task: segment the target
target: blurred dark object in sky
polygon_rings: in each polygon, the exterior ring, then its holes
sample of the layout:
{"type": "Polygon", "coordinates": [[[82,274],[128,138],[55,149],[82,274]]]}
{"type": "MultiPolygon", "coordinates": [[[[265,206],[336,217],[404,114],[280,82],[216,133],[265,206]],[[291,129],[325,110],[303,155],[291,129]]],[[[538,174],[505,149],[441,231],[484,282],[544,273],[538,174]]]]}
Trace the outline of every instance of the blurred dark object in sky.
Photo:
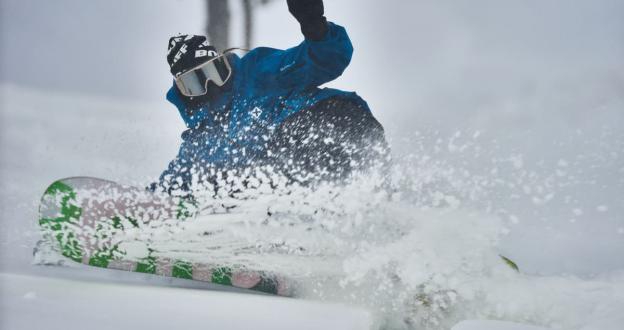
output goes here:
{"type": "MultiPolygon", "coordinates": [[[[207,0],[207,21],[206,32],[209,37],[211,42],[218,50],[222,51],[231,47],[230,41],[231,19],[231,13],[229,0],[207,0]]],[[[264,5],[275,0],[241,0],[243,12],[242,16],[244,23],[244,47],[250,50],[253,46],[253,37],[255,22],[254,10],[259,5],[264,5]]]]}

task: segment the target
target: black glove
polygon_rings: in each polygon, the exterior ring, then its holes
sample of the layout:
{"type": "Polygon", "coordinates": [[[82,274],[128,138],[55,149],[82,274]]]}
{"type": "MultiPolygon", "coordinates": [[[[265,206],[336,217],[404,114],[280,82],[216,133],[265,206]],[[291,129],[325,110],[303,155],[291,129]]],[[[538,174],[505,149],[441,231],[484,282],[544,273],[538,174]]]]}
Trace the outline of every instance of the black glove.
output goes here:
{"type": "Polygon", "coordinates": [[[297,20],[301,26],[301,30],[306,39],[317,41],[322,40],[325,36],[328,30],[326,18],[324,16],[324,6],[322,0],[287,0],[288,7],[290,12],[297,20]]]}

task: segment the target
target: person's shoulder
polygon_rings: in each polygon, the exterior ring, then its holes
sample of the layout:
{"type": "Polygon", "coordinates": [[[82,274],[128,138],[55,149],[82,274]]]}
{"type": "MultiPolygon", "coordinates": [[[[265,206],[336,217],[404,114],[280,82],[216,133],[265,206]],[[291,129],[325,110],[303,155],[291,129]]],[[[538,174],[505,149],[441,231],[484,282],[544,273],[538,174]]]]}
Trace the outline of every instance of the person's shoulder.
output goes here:
{"type": "Polygon", "coordinates": [[[256,61],[276,55],[280,54],[284,51],[283,50],[269,47],[256,47],[248,52],[242,59],[244,62],[249,61],[256,61]]]}

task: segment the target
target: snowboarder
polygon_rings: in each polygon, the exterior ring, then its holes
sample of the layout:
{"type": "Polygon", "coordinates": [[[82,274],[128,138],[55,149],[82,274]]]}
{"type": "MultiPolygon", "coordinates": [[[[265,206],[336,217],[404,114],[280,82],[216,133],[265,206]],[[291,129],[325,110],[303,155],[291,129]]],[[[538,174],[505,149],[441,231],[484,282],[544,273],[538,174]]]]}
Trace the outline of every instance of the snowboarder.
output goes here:
{"type": "Polygon", "coordinates": [[[229,50],[221,52],[210,45],[205,36],[183,35],[172,37],[169,42],[167,59],[175,81],[166,98],[177,107],[188,129],[182,135],[183,141],[178,154],[152,188],[170,192],[178,190],[189,191],[199,182],[213,182],[215,173],[267,165],[293,181],[306,184],[319,181],[347,179],[355,171],[364,170],[388,158],[383,128],[373,116],[366,102],[355,93],[318,87],[339,77],[350,63],[354,49],[344,28],[326,20],[322,0],[287,0],[289,11],[298,20],[305,40],[296,47],[284,50],[261,47],[253,49],[241,58],[229,50]]]}

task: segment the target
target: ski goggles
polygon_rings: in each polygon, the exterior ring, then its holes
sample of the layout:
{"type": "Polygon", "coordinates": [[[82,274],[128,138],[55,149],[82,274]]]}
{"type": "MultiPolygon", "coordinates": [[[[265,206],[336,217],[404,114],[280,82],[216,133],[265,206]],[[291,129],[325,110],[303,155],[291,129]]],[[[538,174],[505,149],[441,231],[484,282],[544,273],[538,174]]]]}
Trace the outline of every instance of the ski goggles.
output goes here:
{"type": "Polygon", "coordinates": [[[180,92],[187,97],[193,97],[205,95],[207,91],[208,82],[212,81],[217,87],[222,87],[230,78],[232,74],[232,68],[226,56],[227,52],[208,61],[176,77],[175,82],[180,92]]]}

